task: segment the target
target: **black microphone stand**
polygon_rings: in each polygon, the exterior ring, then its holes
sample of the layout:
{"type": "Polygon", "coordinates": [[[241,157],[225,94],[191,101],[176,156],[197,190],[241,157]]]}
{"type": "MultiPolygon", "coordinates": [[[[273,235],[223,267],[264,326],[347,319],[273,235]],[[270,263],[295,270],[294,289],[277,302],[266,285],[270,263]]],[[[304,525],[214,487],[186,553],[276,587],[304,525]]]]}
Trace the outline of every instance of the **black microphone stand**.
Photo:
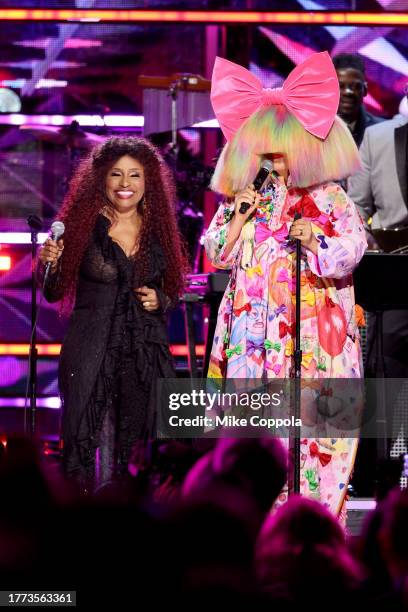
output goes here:
{"type": "MultiPolygon", "coordinates": [[[[295,379],[294,415],[295,423],[301,416],[301,373],[302,351],[300,347],[301,302],[301,241],[296,238],[296,287],[295,300],[296,304],[295,313],[295,344],[294,357],[295,379]]],[[[300,493],[300,428],[295,426],[293,445],[293,493],[297,494],[300,493]]],[[[297,212],[294,217],[294,220],[301,218],[301,214],[297,212]]]]}
{"type": "MultiPolygon", "coordinates": [[[[36,330],[37,308],[37,294],[36,271],[35,263],[36,257],[38,231],[42,229],[42,221],[37,215],[30,215],[27,220],[31,233],[31,260],[32,264],[31,283],[31,330],[29,354],[29,371],[28,392],[30,399],[30,437],[34,437],[35,433],[36,413],[37,375],[37,363],[38,353],[36,345],[36,330]]],[[[24,433],[27,434],[27,422],[24,418],[24,433]]]]}

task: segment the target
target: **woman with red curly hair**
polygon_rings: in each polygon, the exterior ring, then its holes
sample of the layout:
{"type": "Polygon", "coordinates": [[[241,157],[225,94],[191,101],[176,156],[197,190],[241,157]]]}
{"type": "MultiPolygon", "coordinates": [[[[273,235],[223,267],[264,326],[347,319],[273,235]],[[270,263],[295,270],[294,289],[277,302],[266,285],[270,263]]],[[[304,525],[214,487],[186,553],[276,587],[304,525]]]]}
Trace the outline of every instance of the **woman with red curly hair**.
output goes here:
{"type": "Polygon", "coordinates": [[[154,146],[144,139],[132,137],[111,137],[93,151],[89,158],[82,162],[71,181],[68,193],[57,218],[65,224],[65,235],[57,243],[49,239],[43,245],[38,258],[44,265],[51,261],[51,271],[44,289],[45,298],[52,303],[61,299],[61,312],[68,313],[73,308],[67,333],[62,346],[59,368],[59,385],[63,408],[62,417],[63,463],[66,476],[77,479],[83,489],[92,490],[126,473],[130,450],[137,441],[148,438],[154,427],[154,400],[155,382],[158,377],[175,377],[167,336],[165,313],[169,306],[176,303],[183,288],[187,263],[176,223],[174,202],[175,190],[169,171],[154,146]]]}

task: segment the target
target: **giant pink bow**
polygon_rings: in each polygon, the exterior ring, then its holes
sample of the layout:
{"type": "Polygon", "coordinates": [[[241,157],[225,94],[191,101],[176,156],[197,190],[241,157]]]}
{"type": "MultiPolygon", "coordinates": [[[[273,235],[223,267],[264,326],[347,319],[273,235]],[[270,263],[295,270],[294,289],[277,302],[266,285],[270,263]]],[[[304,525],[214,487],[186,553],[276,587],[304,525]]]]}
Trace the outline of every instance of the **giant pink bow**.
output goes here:
{"type": "Polygon", "coordinates": [[[266,240],[270,237],[274,237],[278,242],[284,242],[288,235],[288,230],[286,224],[282,225],[278,230],[272,231],[266,224],[262,223],[257,223],[255,231],[255,241],[258,243],[262,242],[266,240]]]}
{"type": "Polygon", "coordinates": [[[283,84],[282,88],[264,89],[256,76],[241,66],[220,57],[216,57],[212,77],[211,100],[214,111],[226,139],[230,141],[243,123],[255,112],[263,106],[282,104],[294,115],[307,131],[324,140],[333,125],[339,102],[339,85],[335,69],[328,53],[322,52],[312,55],[293,69],[283,84]]]}

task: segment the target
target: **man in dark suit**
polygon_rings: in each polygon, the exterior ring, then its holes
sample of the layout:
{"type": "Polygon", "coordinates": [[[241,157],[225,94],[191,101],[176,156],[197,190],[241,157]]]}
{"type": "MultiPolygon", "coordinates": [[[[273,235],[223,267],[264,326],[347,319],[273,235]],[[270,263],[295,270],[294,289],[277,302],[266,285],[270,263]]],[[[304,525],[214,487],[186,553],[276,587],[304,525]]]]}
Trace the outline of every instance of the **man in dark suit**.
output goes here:
{"type": "Polygon", "coordinates": [[[364,63],[358,55],[345,53],[336,55],[332,58],[338,77],[340,88],[340,99],[338,111],[338,115],[345,121],[349,128],[358,147],[359,147],[363,139],[364,133],[366,128],[384,120],[368,112],[365,108],[363,102],[364,97],[367,95],[368,89],[365,73],[364,63]]]}

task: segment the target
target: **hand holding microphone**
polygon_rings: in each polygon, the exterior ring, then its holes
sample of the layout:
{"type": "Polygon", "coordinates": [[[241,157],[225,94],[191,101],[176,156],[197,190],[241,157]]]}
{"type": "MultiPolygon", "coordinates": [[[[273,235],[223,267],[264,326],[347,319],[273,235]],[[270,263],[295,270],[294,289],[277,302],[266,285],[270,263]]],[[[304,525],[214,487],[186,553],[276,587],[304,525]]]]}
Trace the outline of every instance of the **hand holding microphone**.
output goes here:
{"type": "Polygon", "coordinates": [[[46,266],[45,275],[45,280],[50,272],[51,271],[55,271],[59,258],[61,257],[64,246],[62,236],[65,230],[64,223],[57,221],[51,225],[51,237],[46,240],[41,248],[39,256],[40,261],[46,266]]]}
{"type": "Polygon", "coordinates": [[[248,218],[257,207],[260,199],[260,194],[258,194],[273,168],[273,162],[268,159],[264,159],[262,164],[254,180],[253,184],[236,194],[235,199],[235,212],[244,221],[248,218]]]}
{"type": "Polygon", "coordinates": [[[255,190],[252,184],[246,188],[236,193],[235,200],[235,216],[239,222],[244,223],[248,218],[256,209],[259,204],[260,198],[260,194],[255,191],[255,190]]]}

